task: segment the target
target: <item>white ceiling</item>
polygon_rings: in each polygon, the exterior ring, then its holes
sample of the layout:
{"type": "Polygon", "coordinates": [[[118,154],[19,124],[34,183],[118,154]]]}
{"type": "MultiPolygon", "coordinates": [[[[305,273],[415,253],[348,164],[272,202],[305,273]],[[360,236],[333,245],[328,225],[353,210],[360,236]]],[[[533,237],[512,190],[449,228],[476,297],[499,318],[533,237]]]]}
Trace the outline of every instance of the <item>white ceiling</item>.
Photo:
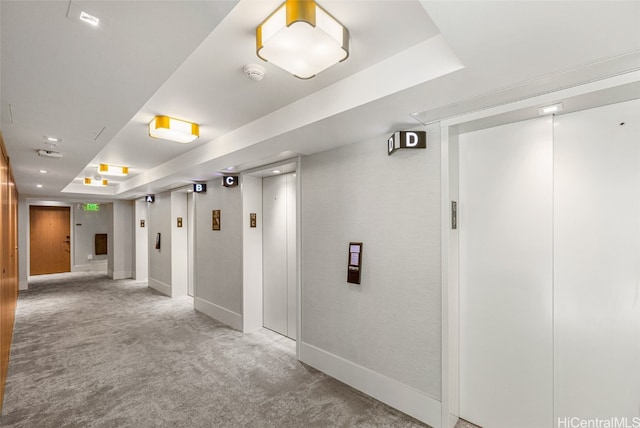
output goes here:
{"type": "MultiPolygon", "coordinates": [[[[4,1],[0,3],[1,26],[0,127],[10,156],[19,192],[27,197],[130,198],[209,179],[232,166],[238,171],[371,138],[380,138],[382,151],[388,134],[440,119],[640,68],[640,2],[587,2],[459,1],[439,2],[408,0],[326,0],[319,3],[350,29],[350,58],[310,80],[300,80],[255,57],[255,28],[282,0],[207,1],[104,1],[72,2],[110,19],[106,31],[98,31],[66,18],[69,1],[4,1]],[[147,123],[159,113],[200,123],[201,138],[187,145],[149,138],[147,123]],[[130,177],[114,181],[105,189],[82,186],[82,177],[94,175],[98,162],[130,166],[130,177]],[[64,140],[53,149],[64,154],[61,160],[38,158],[36,149],[47,148],[43,136],[56,136],[64,140]],[[242,66],[259,62],[267,68],[264,80],[258,83],[243,76],[242,66]]],[[[639,85],[629,85],[622,98],[640,98],[639,85]]],[[[606,94],[601,94],[603,103],[609,102],[606,94]]]]}

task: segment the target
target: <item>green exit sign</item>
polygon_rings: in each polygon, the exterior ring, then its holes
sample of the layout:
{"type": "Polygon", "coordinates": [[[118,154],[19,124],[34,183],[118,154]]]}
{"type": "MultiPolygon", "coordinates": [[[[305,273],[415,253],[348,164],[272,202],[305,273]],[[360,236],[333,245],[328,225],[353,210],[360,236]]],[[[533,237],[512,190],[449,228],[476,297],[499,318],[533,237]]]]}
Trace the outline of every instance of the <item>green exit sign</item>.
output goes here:
{"type": "Polygon", "coordinates": [[[84,210],[87,211],[93,211],[95,212],[100,210],[100,205],[96,203],[86,203],[88,204],[84,204],[84,210]]]}

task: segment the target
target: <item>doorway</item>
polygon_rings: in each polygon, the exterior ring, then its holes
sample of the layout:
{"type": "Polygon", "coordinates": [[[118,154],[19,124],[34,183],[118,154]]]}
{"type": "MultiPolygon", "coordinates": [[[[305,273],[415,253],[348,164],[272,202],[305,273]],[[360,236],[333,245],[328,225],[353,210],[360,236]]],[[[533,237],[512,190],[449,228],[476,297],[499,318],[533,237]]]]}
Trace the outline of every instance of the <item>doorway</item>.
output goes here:
{"type": "Polygon", "coordinates": [[[44,206],[30,206],[30,275],[36,275],[67,272],[71,271],[70,211],[70,207],[44,206]]]}
{"type": "Polygon", "coordinates": [[[295,340],[297,339],[297,278],[296,195],[296,173],[291,173],[262,178],[263,202],[263,326],[278,333],[295,340]]]}

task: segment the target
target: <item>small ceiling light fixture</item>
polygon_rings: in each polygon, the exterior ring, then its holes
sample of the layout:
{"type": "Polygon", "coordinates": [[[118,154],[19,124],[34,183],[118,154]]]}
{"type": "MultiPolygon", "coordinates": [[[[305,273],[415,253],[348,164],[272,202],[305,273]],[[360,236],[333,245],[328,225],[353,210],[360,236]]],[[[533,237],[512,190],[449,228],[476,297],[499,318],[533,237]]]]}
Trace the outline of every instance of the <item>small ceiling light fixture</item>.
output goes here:
{"type": "Polygon", "coordinates": [[[110,26],[110,20],[103,14],[98,11],[92,10],[86,7],[84,3],[80,4],[74,0],[70,0],[66,17],[70,20],[87,27],[91,28],[93,30],[104,31],[110,26]]]}
{"type": "Polygon", "coordinates": [[[98,169],[99,174],[114,176],[120,176],[120,177],[128,175],[128,167],[118,166],[100,163],[98,169]]]}
{"type": "Polygon", "coordinates": [[[279,174],[282,172],[279,170],[273,170],[272,173],[275,174],[279,174]]]}
{"type": "Polygon", "coordinates": [[[81,11],[79,17],[80,20],[89,24],[96,27],[99,25],[100,20],[99,18],[88,13],[84,11],[81,11]]]}
{"type": "Polygon", "coordinates": [[[43,169],[42,169],[38,171],[42,174],[44,174],[48,173],[48,171],[43,169]]]}
{"type": "Polygon", "coordinates": [[[331,66],[343,61],[349,56],[349,31],[326,11],[311,0],[287,0],[282,5],[256,28],[256,52],[258,57],[283,69],[302,79],[308,79],[331,66]]]}
{"type": "Polygon", "coordinates": [[[47,142],[52,143],[58,143],[62,141],[60,138],[52,137],[48,136],[44,136],[44,138],[47,142]]]}
{"type": "Polygon", "coordinates": [[[102,178],[98,176],[97,176],[93,178],[87,177],[84,180],[84,185],[100,187],[106,187],[108,184],[108,180],[102,178]]]}
{"type": "Polygon", "coordinates": [[[180,120],[166,116],[155,116],[149,124],[149,135],[154,138],[163,139],[181,143],[190,143],[199,137],[199,125],[195,123],[180,120]]]}
{"type": "Polygon", "coordinates": [[[36,185],[37,188],[42,188],[43,186],[44,185],[39,183],[37,184],[36,185]]]}
{"type": "Polygon", "coordinates": [[[550,105],[543,107],[538,108],[539,115],[545,115],[554,114],[559,112],[563,110],[563,105],[562,103],[558,103],[556,104],[550,105]]]}

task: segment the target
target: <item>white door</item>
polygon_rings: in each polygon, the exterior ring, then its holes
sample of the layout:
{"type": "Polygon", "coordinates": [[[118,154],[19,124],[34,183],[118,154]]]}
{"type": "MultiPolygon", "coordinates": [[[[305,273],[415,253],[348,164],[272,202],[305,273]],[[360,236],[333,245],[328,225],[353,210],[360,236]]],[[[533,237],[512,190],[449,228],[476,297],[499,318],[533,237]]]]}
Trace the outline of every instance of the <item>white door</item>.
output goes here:
{"type": "Polygon", "coordinates": [[[296,198],[295,173],[263,178],[263,326],[295,340],[297,335],[296,326],[297,291],[296,286],[296,198]]]}
{"type": "Polygon", "coordinates": [[[553,166],[552,119],[547,117],[464,134],[459,137],[460,159],[459,233],[460,249],[460,417],[486,428],[539,428],[553,426],[553,290],[552,215],[553,205],[552,170],[553,166]]]}
{"type": "Polygon", "coordinates": [[[640,100],[627,102],[560,116],[556,119],[555,134],[555,265],[556,417],[561,423],[575,417],[585,421],[597,419],[611,421],[616,418],[618,426],[640,426],[640,100]]]}

